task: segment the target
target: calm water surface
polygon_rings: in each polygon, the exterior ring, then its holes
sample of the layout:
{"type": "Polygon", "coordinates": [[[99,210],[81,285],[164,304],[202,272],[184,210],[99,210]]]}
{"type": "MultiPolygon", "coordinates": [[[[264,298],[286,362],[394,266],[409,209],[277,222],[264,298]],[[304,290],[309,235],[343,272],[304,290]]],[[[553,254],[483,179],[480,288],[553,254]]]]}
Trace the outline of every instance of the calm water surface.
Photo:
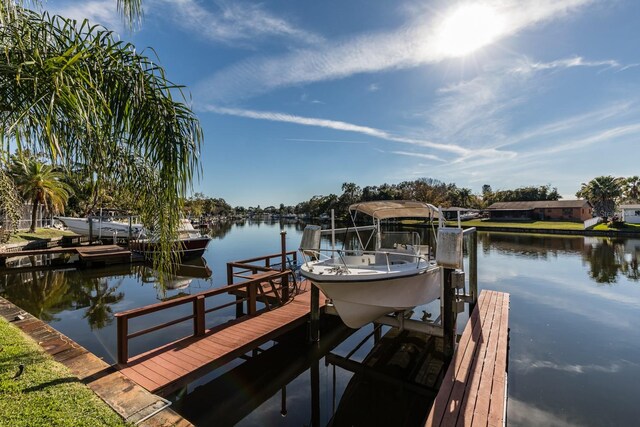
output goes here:
{"type": "MultiPolygon", "coordinates": [[[[640,413],[636,399],[640,392],[640,239],[600,239],[584,237],[522,236],[505,233],[479,233],[478,246],[479,287],[511,293],[508,425],[513,426],[616,426],[637,425],[640,413]]],[[[333,421],[334,425],[368,424],[381,425],[415,425],[430,400],[414,393],[401,393],[395,385],[358,389],[352,372],[334,364],[337,358],[347,356],[361,341],[365,342],[350,358],[361,362],[373,348],[370,325],[356,332],[337,327],[324,330],[320,347],[307,347],[301,335],[283,344],[270,343],[246,362],[239,360],[217,370],[173,396],[174,408],[199,425],[327,425],[333,421]]],[[[288,250],[298,247],[303,225],[247,223],[218,226],[204,260],[213,273],[210,278],[181,277],[174,282],[175,289],[160,290],[150,269],[139,266],[79,271],[73,269],[0,275],[0,294],[54,326],[110,363],[115,360],[116,336],[114,313],[175,296],[194,293],[226,284],[226,262],[280,252],[280,229],[286,230],[288,250]]],[[[425,344],[413,337],[405,337],[402,342],[390,341],[389,334],[382,342],[392,342],[388,366],[408,366],[419,361],[425,344]]],[[[132,354],[190,332],[190,325],[182,325],[167,333],[140,338],[131,342],[132,354]]],[[[232,308],[209,320],[221,322],[233,317],[232,308]]],[[[149,318],[134,327],[144,327],[161,319],[149,318]]],[[[416,309],[417,316],[435,307],[429,306],[416,309]]],[[[467,317],[461,315],[459,328],[461,332],[467,317]]]]}

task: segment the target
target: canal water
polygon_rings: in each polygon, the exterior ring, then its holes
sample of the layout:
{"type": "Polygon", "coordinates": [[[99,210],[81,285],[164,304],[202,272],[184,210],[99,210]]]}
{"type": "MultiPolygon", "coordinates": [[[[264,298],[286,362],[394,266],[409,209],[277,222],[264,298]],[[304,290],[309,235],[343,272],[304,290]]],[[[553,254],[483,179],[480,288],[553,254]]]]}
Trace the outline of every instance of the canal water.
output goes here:
{"type": "MultiPolygon", "coordinates": [[[[640,385],[640,239],[617,239],[574,236],[549,236],[480,232],[478,236],[478,287],[511,293],[508,426],[616,426],[637,425],[640,385]]],[[[381,344],[374,347],[371,325],[354,332],[327,322],[319,346],[306,346],[303,333],[281,344],[269,343],[258,350],[213,372],[170,397],[174,408],[197,425],[241,425],[245,426],[286,425],[417,425],[429,408],[429,393],[390,381],[375,382],[379,372],[398,377],[397,372],[419,371],[423,349],[438,355],[438,344],[384,329],[381,344]],[[375,365],[367,376],[343,360],[357,361],[386,360],[386,365],[375,365]]],[[[0,273],[0,294],[67,335],[110,363],[115,362],[116,344],[114,313],[182,295],[191,294],[226,284],[226,262],[280,252],[280,230],[287,231],[287,250],[298,247],[303,225],[257,222],[221,224],[211,231],[213,238],[203,262],[189,266],[166,288],[160,288],[153,271],[143,266],[124,266],[85,270],[65,269],[0,273]]],[[[131,342],[131,352],[135,354],[189,332],[191,325],[178,325],[172,332],[153,335],[131,342]]],[[[436,357],[431,360],[423,378],[431,382],[439,369],[436,357]]],[[[220,323],[233,317],[233,308],[215,315],[220,323]]],[[[434,310],[432,306],[417,307],[415,317],[434,310]]],[[[467,316],[460,316],[460,333],[467,316]]]]}

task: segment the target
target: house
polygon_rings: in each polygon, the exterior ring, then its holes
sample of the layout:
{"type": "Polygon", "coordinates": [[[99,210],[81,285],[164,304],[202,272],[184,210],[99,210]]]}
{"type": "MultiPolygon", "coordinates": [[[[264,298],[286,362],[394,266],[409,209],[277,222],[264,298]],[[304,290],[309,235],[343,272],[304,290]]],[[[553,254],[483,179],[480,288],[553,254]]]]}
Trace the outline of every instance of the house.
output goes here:
{"type": "Polygon", "coordinates": [[[560,200],[558,201],[527,201],[505,202],[498,202],[493,204],[487,208],[491,220],[557,220],[582,222],[592,218],[593,214],[593,206],[586,200],[560,200]]]}
{"type": "Polygon", "coordinates": [[[631,204],[629,205],[620,205],[619,207],[622,213],[622,221],[628,223],[636,224],[640,224],[640,204],[631,204]]]}

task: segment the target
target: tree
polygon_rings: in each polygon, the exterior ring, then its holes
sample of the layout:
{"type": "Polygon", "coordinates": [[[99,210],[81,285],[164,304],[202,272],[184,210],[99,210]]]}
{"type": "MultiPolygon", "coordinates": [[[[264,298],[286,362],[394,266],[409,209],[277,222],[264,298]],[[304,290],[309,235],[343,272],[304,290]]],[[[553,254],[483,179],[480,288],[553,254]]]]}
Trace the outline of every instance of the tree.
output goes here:
{"type": "Polygon", "coordinates": [[[623,195],[626,200],[630,202],[636,202],[640,201],[640,176],[634,176],[625,179],[623,185],[622,192],[623,190],[623,195]]]}
{"type": "Polygon", "coordinates": [[[35,233],[38,205],[43,205],[47,211],[54,213],[63,212],[66,203],[72,191],[69,185],[63,181],[64,174],[54,169],[51,165],[45,164],[33,158],[29,158],[22,161],[18,161],[13,168],[16,186],[24,198],[32,203],[32,211],[30,231],[35,233]]]}
{"type": "MultiPolygon", "coordinates": [[[[162,252],[154,261],[156,266],[168,272],[175,255],[171,251],[171,239],[176,236],[184,196],[195,174],[199,173],[199,150],[203,137],[199,122],[187,105],[173,98],[186,100],[180,87],[169,81],[157,61],[138,53],[133,45],[120,41],[105,28],[32,11],[22,7],[11,0],[0,0],[0,44],[3,52],[0,63],[0,139],[4,148],[12,142],[20,148],[27,146],[36,151],[45,151],[53,163],[66,167],[78,166],[99,180],[118,182],[120,187],[138,196],[141,220],[157,229],[162,252]]],[[[118,5],[124,16],[133,23],[141,15],[140,0],[119,0],[118,5]]]]}
{"type": "Polygon", "coordinates": [[[586,183],[581,183],[581,189],[576,193],[576,197],[588,200],[594,206],[594,211],[597,215],[602,217],[606,220],[615,213],[615,209],[618,198],[622,195],[622,189],[623,179],[610,176],[599,176],[586,183]]]}

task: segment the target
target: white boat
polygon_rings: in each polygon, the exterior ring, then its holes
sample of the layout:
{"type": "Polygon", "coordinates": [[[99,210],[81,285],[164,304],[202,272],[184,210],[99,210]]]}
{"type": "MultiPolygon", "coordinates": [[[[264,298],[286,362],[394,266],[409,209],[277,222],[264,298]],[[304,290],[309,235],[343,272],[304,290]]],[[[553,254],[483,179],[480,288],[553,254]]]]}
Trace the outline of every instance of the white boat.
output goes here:
{"type": "MultiPolygon", "coordinates": [[[[130,227],[129,222],[119,221],[99,217],[93,218],[59,217],[54,217],[59,220],[71,231],[77,234],[85,236],[90,236],[98,238],[112,238],[113,236],[121,238],[129,237],[130,227]]],[[[131,226],[131,236],[135,238],[144,237],[145,232],[143,224],[132,223],[131,226]]]]}
{"type": "Polygon", "coordinates": [[[396,311],[408,310],[435,300],[440,296],[442,268],[430,259],[428,246],[421,244],[419,234],[415,232],[382,232],[381,221],[399,218],[427,218],[440,220],[442,216],[437,207],[425,203],[412,201],[376,201],[354,204],[348,208],[355,226],[357,214],[365,214],[373,218],[373,225],[367,228],[373,229],[374,250],[367,251],[368,242],[363,242],[359,231],[364,227],[355,227],[360,249],[353,250],[320,249],[320,237],[321,231],[319,226],[306,226],[301,246],[304,262],[301,267],[301,274],[319,288],[333,303],[336,310],[346,325],[352,328],[358,328],[386,314],[396,311]]]}
{"type": "MultiPolygon", "coordinates": [[[[130,226],[128,222],[97,218],[56,217],[70,230],[77,234],[99,238],[133,238],[129,243],[129,248],[133,251],[149,257],[160,250],[155,237],[141,224],[132,223],[130,226]]],[[[178,237],[173,244],[175,250],[183,261],[202,257],[211,239],[207,236],[202,236],[200,232],[196,230],[188,219],[183,219],[178,228],[178,237]]]]}

